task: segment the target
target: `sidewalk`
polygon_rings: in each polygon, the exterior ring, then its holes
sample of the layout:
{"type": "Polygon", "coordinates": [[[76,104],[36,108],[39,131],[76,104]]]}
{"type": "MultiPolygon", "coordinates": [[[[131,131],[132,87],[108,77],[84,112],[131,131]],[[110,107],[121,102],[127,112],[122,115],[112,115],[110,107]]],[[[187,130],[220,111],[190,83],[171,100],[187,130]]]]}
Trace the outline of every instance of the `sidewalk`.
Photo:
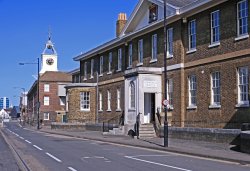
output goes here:
{"type": "MultiPolygon", "coordinates": [[[[243,153],[231,150],[232,146],[224,144],[216,143],[186,140],[177,139],[173,139],[169,138],[169,147],[163,147],[163,138],[158,138],[158,137],[146,140],[134,138],[134,139],[128,136],[107,135],[103,135],[102,132],[94,131],[73,131],[57,130],[53,130],[48,127],[44,127],[38,131],[54,134],[64,135],[67,136],[87,139],[92,140],[96,140],[104,142],[108,142],[125,145],[136,147],[140,147],[163,151],[173,152],[201,157],[203,157],[228,161],[234,162],[242,164],[250,164],[250,155],[243,153]]],[[[30,129],[36,129],[31,127],[30,129]]]]}

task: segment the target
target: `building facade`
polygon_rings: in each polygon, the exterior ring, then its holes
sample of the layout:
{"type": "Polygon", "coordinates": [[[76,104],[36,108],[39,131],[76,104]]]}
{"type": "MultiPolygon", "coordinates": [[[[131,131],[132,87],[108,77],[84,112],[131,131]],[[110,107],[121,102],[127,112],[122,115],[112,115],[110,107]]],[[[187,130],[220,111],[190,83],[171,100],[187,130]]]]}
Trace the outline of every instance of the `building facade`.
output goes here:
{"type": "Polygon", "coordinates": [[[41,124],[49,125],[52,122],[66,122],[65,110],[66,108],[66,92],[64,86],[72,81],[71,75],[67,73],[58,71],[57,66],[57,54],[53,44],[49,36],[49,39],[43,52],[41,56],[41,68],[39,78],[39,82],[35,81],[30,89],[29,89],[27,97],[27,107],[28,115],[27,122],[36,124],[38,117],[38,104],[39,106],[39,118],[41,124]],[[38,101],[38,91],[39,93],[39,104],[38,101]],[[39,83],[39,91],[37,85],[39,83]]]}
{"type": "MultiPolygon", "coordinates": [[[[82,89],[74,95],[79,103],[78,109],[82,114],[75,120],[80,119],[93,108],[99,110],[91,112],[98,123],[124,114],[124,123],[127,129],[133,129],[137,115],[141,114],[140,120],[141,124],[151,123],[155,118],[155,113],[159,112],[164,119],[164,110],[162,104],[165,95],[164,91],[166,84],[168,105],[168,117],[169,125],[180,127],[225,128],[239,128],[243,122],[250,122],[249,93],[250,42],[249,35],[249,4],[248,0],[183,0],[167,1],[167,23],[166,32],[167,80],[165,84],[164,71],[164,31],[163,22],[164,6],[162,1],[148,0],[140,0],[128,21],[125,14],[120,14],[117,23],[117,37],[110,41],[74,58],[74,60],[80,62],[80,78],[81,86],[85,87],[89,84],[95,84],[95,93],[87,89],[82,89]],[[96,102],[93,107],[89,102],[93,97],[96,102]],[[79,97],[84,93],[90,94],[84,98],[79,97]],[[85,104],[90,104],[86,111],[85,104]]],[[[75,114],[69,111],[69,115],[75,114]]]]}
{"type": "Polygon", "coordinates": [[[8,97],[1,97],[0,100],[0,111],[2,109],[6,109],[10,108],[10,102],[8,97]]]}

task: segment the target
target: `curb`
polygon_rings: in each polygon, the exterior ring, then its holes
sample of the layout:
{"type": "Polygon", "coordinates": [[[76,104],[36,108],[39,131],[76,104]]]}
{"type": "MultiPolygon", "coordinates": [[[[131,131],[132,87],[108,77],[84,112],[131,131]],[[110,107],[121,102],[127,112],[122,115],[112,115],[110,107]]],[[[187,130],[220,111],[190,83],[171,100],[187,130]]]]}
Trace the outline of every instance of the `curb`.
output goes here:
{"type": "Polygon", "coordinates": [[[98,141],[111,143],[116,144],[129,146],[131,147],[138,147],[146,149],[153,149],[159,151],[164,151],[169,152],[182,154],[186,155],[195,156],[203,158],[207,158],[215,160],[227,161],[229,162],[238,163],[242,165],[249,165],[250,163],[250,161],[244,160],[235,159],[223,157],[203,154],[192,152],[188,152],[183,150],[175,149],[177,148],[161,147],[149,147],[145,145],[138,144],[135,146],[133,144],[124,142],[120,142],[104,139],[97,138],[93,138],[82,136],[76,136],[63,133],[57,132],[59,133],[43,130],[38,130],[41,132],[50,133],[48,134],[62,135],[70,137],[85,139],[89,140],[93,140],[98,141]]]}
{"type": "Polygon", "coordinates": [[[4,140],[10,149],[12,153],[13,154],[18,166],[21,171],[30,171],[30,169],[28,167],[21,158],[17,152],[14,148],[11,142],[7,139],[5,135],[2,131],[2,129],[0,129],[0,132],[4,140]]]}

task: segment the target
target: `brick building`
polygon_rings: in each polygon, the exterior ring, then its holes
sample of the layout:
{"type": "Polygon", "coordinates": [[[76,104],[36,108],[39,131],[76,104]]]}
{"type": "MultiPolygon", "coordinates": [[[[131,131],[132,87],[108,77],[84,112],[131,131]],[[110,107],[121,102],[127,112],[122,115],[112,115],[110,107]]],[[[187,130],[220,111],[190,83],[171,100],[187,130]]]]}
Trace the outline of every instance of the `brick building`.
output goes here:
{"type": "MultiPolygon", "coordinates": [[[[61,122],[66,121],[65,113],[66,105],[66,92],[64,86],[72,81],[72,78],[70,74],[58,71],[57,66],[57,54],[53,44],[49,38],[49,39],[43,52],[41,56],[41,66],[39,82],[39,96],[40,108],[39,115],[40,121],[44,124],[48,125],[52,122],[61,122]]],[[[37,106],[38,102],[37,89],[37,81],[35,81],[32,86],[29,90],[27,96],[28,122],[36,124],[37,122],[37,106]]]]}
{"type": "MultiPolygon", "coordinates": [[[[249,4],[247,0],[167,0],[167,28],[166,32],[167,42],[167,95],[169,103],[168,119],[170,125],[179,127],[238,128],[245,122],[250,122],[249,97],[249,88],[250,46],[248,18],[249,4]]],[[[73,121],[82,120],[86,113],[92,115],[93,121],[100,122],[119,116],[124,112],[126,130],[133,129],[137,114],[142,113],[140,120],[142,124],[151,123],[157,110],[163,117],[162,101],[164,97],[164,52],[163,1],[153,0],[140,0],[127,22],[125,14],[120,14],[117,23],[117,34],[116,38],[74,58],[74,60],[80,62],[80,80],[78,92],[74,93],[74,99],[69,99],[69,105],[73,100],[80,115],[75,116],[74,112],[69,111],[69,121],[73,121]]]]}

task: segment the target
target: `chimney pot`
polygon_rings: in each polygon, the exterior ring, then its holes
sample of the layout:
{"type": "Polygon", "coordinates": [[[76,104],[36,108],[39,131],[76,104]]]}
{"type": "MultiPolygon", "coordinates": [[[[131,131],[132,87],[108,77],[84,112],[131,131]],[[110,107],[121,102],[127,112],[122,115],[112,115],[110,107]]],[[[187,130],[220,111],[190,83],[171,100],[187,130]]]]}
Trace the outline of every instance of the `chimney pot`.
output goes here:
{"type": "Polygon", "coordinates": [[[118,19],[116,23],[116,36],[118,37],[123,29],[127,21],[126,13],[121,13],[118,15],[118,19]]]}

